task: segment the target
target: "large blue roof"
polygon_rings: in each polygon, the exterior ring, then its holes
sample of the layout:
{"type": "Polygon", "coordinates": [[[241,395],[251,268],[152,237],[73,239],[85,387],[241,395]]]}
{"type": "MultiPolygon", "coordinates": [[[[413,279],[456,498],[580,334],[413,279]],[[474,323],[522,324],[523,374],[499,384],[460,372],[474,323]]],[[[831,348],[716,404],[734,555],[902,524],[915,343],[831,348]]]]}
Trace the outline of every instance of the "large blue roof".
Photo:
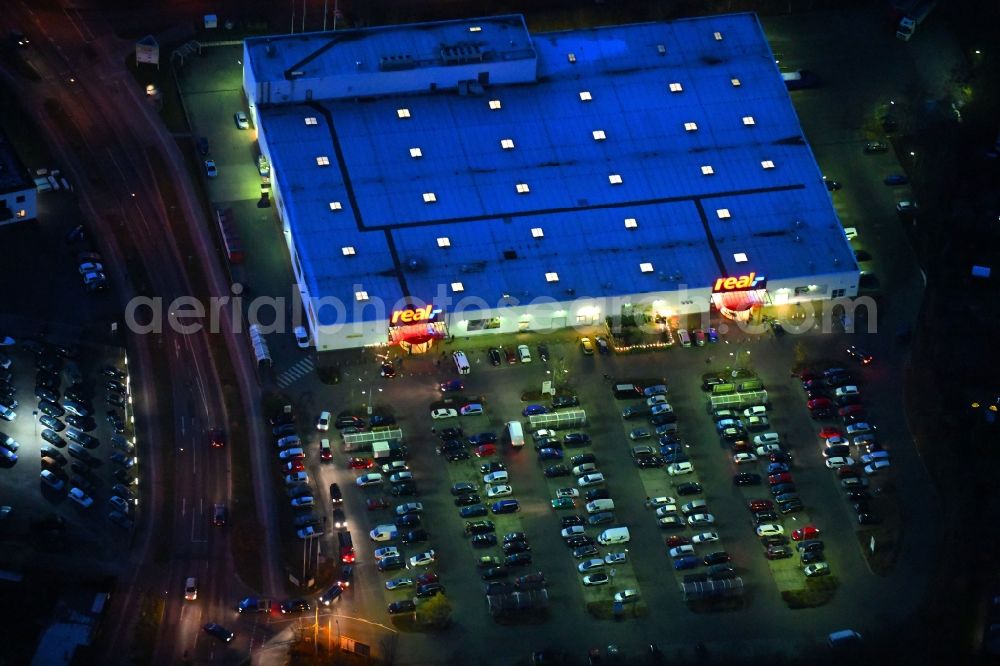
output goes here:
{"type": "MultiPolygon", "coordinates": [[[[317,100],[307,104],[262,107],[259,114],[309,290],[314,297],[333,296],[351,304],[357,287],[391,304],[409,296],[429,301],[442,285],[462,282],[462,296],[479,296],[492,308],[507,294],[519,300],[622,295],[706,286],[722,275],[758,271],[771,279],[837,273],[857,266],[757,19],[750,13],[669,22],[534,35],[538,66],[537,83],[486,87],[484,93],[431,92],[363,100],[317,100]]],[[[378,316],[373,308],[360,317],[378,316]]]]}

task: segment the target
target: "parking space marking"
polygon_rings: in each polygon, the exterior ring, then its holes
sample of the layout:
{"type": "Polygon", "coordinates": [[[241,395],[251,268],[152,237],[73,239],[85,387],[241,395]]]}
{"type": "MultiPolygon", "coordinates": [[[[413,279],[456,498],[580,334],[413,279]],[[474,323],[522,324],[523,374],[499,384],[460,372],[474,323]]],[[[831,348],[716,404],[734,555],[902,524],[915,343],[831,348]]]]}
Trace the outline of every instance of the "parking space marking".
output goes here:
{"type": "Polygon", "coordinates": [[[277,384],[279,388],[284,388],[291,384],[295,381],[309,374],[315,367],[315,363],[312,357],[302,359],[286,370],[278,377],[277,384]]]}

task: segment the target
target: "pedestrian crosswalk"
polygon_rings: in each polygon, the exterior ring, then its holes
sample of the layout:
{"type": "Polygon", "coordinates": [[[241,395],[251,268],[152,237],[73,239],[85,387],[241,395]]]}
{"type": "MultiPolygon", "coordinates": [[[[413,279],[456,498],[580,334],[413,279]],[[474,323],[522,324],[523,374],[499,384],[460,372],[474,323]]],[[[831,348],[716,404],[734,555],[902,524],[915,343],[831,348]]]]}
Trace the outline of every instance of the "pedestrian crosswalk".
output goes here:
{"type": "Polygon", "coordinates": [[[277,384],[279,388],[284,388],[308,374],[316,367],[312,357],[302,359],[280,374],[277,380],[277,384]]]}

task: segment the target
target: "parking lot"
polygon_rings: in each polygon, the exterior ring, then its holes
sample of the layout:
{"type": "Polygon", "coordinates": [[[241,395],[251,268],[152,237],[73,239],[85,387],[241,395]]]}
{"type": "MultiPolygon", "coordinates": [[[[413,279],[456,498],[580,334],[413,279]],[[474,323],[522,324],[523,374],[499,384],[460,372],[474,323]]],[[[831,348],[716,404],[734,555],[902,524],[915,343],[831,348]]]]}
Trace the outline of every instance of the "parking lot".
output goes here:
{"type": "MultiPolygon", "coordinates": [[[[819,428],[843,424],[811,419],[800,377],[791,375],[794,342],[816,347],[815,357],[837,359],[864,392],[868,370],[842,352],[848,336],[750,336],[735,332],[704,346],[634,354],[583,355],[576,338],[526,335],[502,342],[505,349],[528,343],[533,361],[491,364],[489,348],[454,342],[441,353],[395,360],[393,378],[380,377],[381,359],[368,354],[359,365],[346,365],[343,384],[292,392],[315,508],[310,510],[327,533],[320,538],[320,552],[334,560],[338,552],[328,486],[335,481],[343,492],[342,510],[355,547],[354,582],[327,612],[339,617],[360,614],[391,626],[388,604],[416,599],[421,582],[432,582],[422,593],[432,595],[438,582],[453,609],[452,620],[461,632],[501,638],[506,624],[517,623],[533,648],[548,645],[587,647],[621,644],[631,650],[654,639],[664,619],[707,642],[716,638],[712,623],[697,619],[706,611],[732,611],[759,631],[790,612],[780,593],[805,588],[804,563],[827,562],[836,592],[813,620],[817,637],[847,608],[858,611],[852,600],[873,578],[864,561],[857,536],[858,522],[835,470],[827,469],[819,428]],[[758,459],[735,464],[733,443],[721,439],[702,384],[707,374],[731,374],[738,364],[749,366],[767,391],[766,427],[744,433],[749,439],[773,431],[791,458],[788,472],[800,501],[779,502],[769,491],[768,454],[749,448],[758,459]],[[315,430],[320,411],[368,418],[369,395],[373,414],[392,417],[405,447],[405,462],[385,470],[363,443],[347,451],[335,425],[325,432],[315,430]],[[546,441],[537,440],[525,407],[552,402],[540,389],[556,375],[557,396],[574,396],[580,403],[560,411],[584,410],[587,423],[557,429],[554,438],[564,440],[569,433],[586,433],[589,443],[562,442],[562,458],[538,460],[546,441]],[[618,400],[612,389],[624,381],[645,389],[663,382],[678,431],[662,441],[645,414],[624,419],[623,408],[646,406],[647,395],[618,400]],[[742,582],[742,595],[719,603],[685,603],[680,583],[735,578],[742,582]],[[514,601],[509,592],[536,592],[518,603],[541,604],[537,581],[517,578],[541,572],[549,610],[491,614],[486,592],[492,591],[494,611],[514,601]],[[801,561],[796,531],[810,524],[820,529],[822,559],[801,561]],[[605,490],[613,503],[612,515],[588,525],[587,492],[605,490]],[[604,482],[581,488],[573,457],[591,454],[604,482]],[[522,532],[531,562],[505,565],[505,536],[522,532]],[[502,465],[510,494],[489,498],[483,476],[502,465]],[[676,569],[668,551],[703,533],[716,533],[693,544],[695,557],[676,569]],[[631,540],[621,545],[590,544],[604,529],[627,526],[631,540]],[[620,608],[624,624],[612,622],[615,593],[635,589],[638,600],[620,608]],[[379,572],[375,548],[396,547],[400,562],[379,572]],[[459,376],[450,353],[460,347],[467,355],[471,373],[459,376]],[[568,547],[560,531],[582,521],[584,537],[568,547]],[[525,445],[511,447],[507,422],[522,423],[525,445]],[[755,522],[749,501],[771,501],[774,510],[755,522]],[[516,513],[494,513],[492,501],[517,499],[516,513]],[[553,501],[562,489],[570,489],[572,508],[553,509],[553,501]],[[742,472],[759,475],[759,485],[734,485],[733,476],[742,472]],[[320,463],[319,440],[332,441],[332,462],[320,463]],[[470,404],[482,404],[483,414],[440,413],[470,404]],[[371,472],[384,475],[380,482],[356,488],[356,479],[371,472]],[[609,582],[584,586],[583,574],[606,574],[609,582]],[[433,548],[433,562],[411,564],[408,559],[433,548]],[[669,464],[689,462],[693,471],[671,476],[669,464]],[[411,472],[413,482],[390,483],[390,474],[411,472]],[[764,544],[755,529],[766,523],[771,542],[764,544]],[[598,558],[604,563],[580,573],[579,564],[598,558]],[[789,557],[767,558],[767,544],[775,547],[789,557]],[[538,342],[547,345],[549,362],[539,359],[538,342]],[[684,526],[660,526],[675,514],[684,526]],[[686,502],[705,500],[706,507],[685,509],[686,502]],[[586,646],[574,637],[586,626],[586,646]],[[419,515],[399,524],[401,512],[419,515]],[[396,508],[417,501],[420,510],[396,508]],[[479,502],[461,499],[474,490],[479,502]],[[493,526],[471,526],[487,519],[493,526]]],[[[875,487],[886,475],[858,473],[875,487]]],[[[880,404],[865,397],[866,409],[877,415],[880,404]]],[[[737,629],[749,641],[753,630],[737,629]]],[[[852,444],[851,457],[863,455],[852,444]]],[[[749,421],[740,406],[738,419],[749,421]]]]}
{"type": "MultiPolygon", "coordinates": [[[[5,491],[3,503],[11,508],[4,530],[5,540],[29,540],[39,552],[33,555],[44,559],[47,553],[71,552],[82,561],[105,562],[90,571],[95,574],[109,573],[109,567],[130,544],[132,522],[139,500],[136,460],[131,431],[123,358],[112,348],[83,347],[23,339],[0,349],[0,402],[8,408],[0,425],[0,435],[5,451],[2,469],[5,491]]],[[[27,555],[31,552],[13,548],[6,552],[27,555]]]]}

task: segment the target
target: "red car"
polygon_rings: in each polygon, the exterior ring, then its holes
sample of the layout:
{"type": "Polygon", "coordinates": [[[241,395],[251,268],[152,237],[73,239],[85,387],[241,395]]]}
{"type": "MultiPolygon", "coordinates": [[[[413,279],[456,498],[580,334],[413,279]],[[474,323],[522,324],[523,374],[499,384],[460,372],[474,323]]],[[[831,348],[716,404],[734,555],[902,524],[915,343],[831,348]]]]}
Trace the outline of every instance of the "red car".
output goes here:
{"type": "Polygon", "coordinates": [[[372,469],[376,466],[374,460],[369,458],[353,457],[349,459],[348,465],[351,469],[362,470],[372,469]]]}
{"type": "Polygon", "coordinates": [[[829,439],[833,437],[842,437],[843,435],[840,429],[830,426],[826,426],[821,429],[819,434],[822,439],[829,439]]]}
{"type": "Polygon", "coordinates": [[[496,449],[493,444],[485,444],[478,446],[475,450],[475,455],[478,457],[487,457],[495,455],[496,449]]]}
{"type": "Polygon", "coordinates": [[[792,475],[787,472],[778,473],[772,474],[768,476],[768,481],[770,485],[775,485],[781,483],[788,483],[792,482],[792,475]]]}
{"type": "Polygon", "coordinates": [[[322,461],[327,462],[332,461],[333,457],[332,448],[328,447],[323,447],[325,448],[321,448],[320,456],[322,461]]]}
{"type": "Polygon", "coordinates": [[[292,473],[301,471],[305,471],[304,461],[301,459],[295,459],[286,463],[286,468],[289,473],[292,473]]]}
{"type": "Polygon", "coordinates": [[[815,398],[807,402],[807,406],[810,410],[825,409],[831,409],[834,407],[834,403],[828,398],[815,398]]]}
{"type": "Polygon", "coordinates": [[[820,530],[812,524],[804,526],[803,528],[794,530],[791,535],[792,541],[797,541],[806,540],[814,538],[820,534],[820,530]]]}
{"type": "Polygon", "coordinates": [[[683,545],[687,545],[691,543],[691,539],[689,537],[682,535],[672,535],[666,539],[666,547],[671,548],[683,545]]]}
{"type": "Polygon", "coordinates": [[[865,416],[865,409],[863,405],[857,404],[844,406],[838,410],[838,415],[842,417],[853,416],[865,416]]]}
{"type": "Polygon", "coordinates": [[[435,583],[439,582],[439,577],[436,573],[432,572],[427,572],[415,578],[414,581],[415,585],[418,586],[426,584],[435,583]]]}
{"type": "Polygon", "coordinates": [[[506,359],[508,364],[514,364],[518,363],[518,357],[516,351],[513,349],[508,348],[503,351],[505,351],[506,359]]]}
{"type": "Polygon", "coordinates": [[[750,510],[754,512],[764,510],[769,510],[773,508],[773,503],[769,500],[764,500],[758,499],[756,500],[751,500],[748,505],[750,510]]]}
{"type": "Polygon", "coordinates": [[[210,446],[213,448],[222,448],[225,443],[225,439],[223,430],[219,429],[214,429],[210,431],[210,446]]]}
{"type": "Polygon", "coordinates": [[[366,503],[367,509],[370,511],[388,508],[388,502],[383,498],[369,498],[366,503]]]}

